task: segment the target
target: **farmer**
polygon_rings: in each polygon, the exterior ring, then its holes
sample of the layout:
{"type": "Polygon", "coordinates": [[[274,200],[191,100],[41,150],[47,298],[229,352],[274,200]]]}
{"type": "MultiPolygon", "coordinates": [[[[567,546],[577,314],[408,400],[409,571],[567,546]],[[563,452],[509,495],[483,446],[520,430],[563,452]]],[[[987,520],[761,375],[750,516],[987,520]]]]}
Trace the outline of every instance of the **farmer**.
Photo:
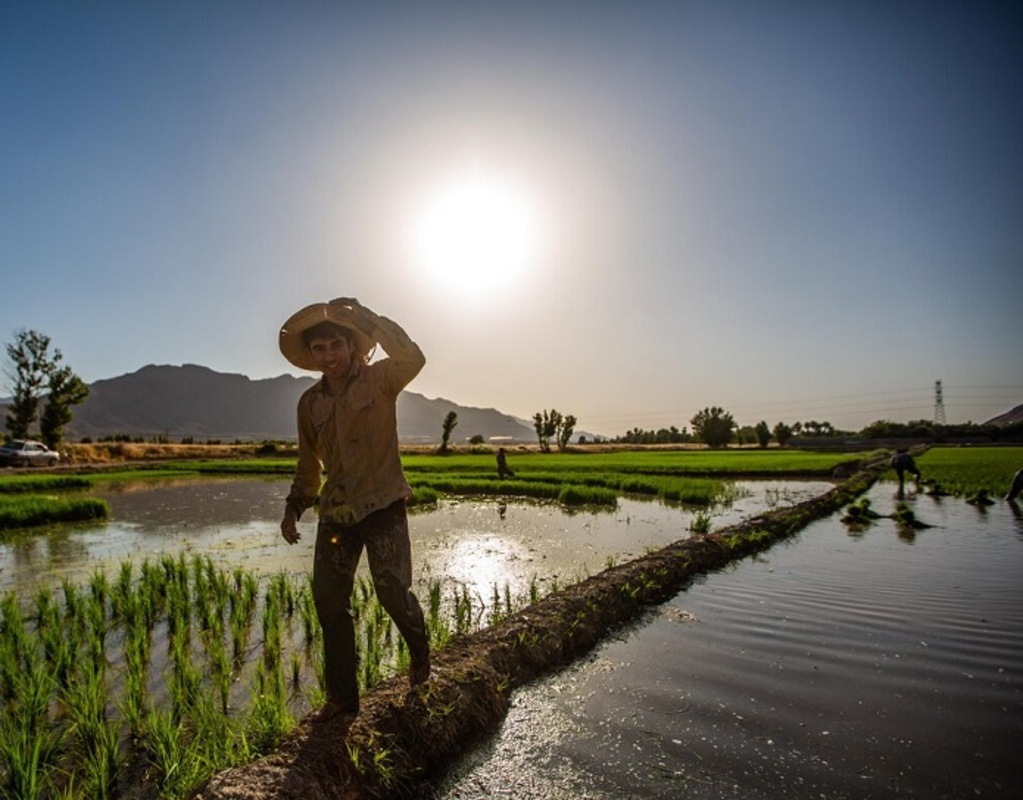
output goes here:
{"type": "Polygon", "coordinates": [[[374,313],[350,297],[304,307],[285,322],[279,333],[280,352],[296,367],[322,373],[322,379],[305,391],[298,401],[298,462],[281,524],[282,537],[292,545],[301,538],[296,524],[305,510],[318,502],[319,509],[312,582],[314,601],[324,638],[327,702],[313,721],[324,722],[339,716],[349,722],[359,710],[355,633],[350,603],[356,568],[365,548],[377,598],[394,621],[408,647],[411,659],[409,682],[412,688],[426,681],[430,673],[429,645],[422,608],[411,590],[412,570],[406,501],[412,494],[400,464],[395,405],[400,391],[418,374],[426,361],[420,349],[395,322],[374,313]],[[378,343],[388,357],[369,364],[369,356],[378,343]],[[325,469],[326,478],[321,491],[321,475],[325,469]]]}
{"type": "Polygon", "coordinates": [[[921,474],[915,463],[913,457],[904,449],[899,449],[896,454],[891,460],[891,467],[895,469],[899,484],[899,492],[902,493],[904,489],[904,481],[906,473],[913,474],[917,483],[919,483],[921,474]]]}
{"type": "Polygon", "coordinates": [[[1019,469],[1015,474],[1012,481],[1011,486],[1006,498],[1010,502],[1014,502],[1023,491],[1023,469],[1019,469]]]}
{"type": "Polygon", "coordinates": [[[508,467],[506,454],[504,448],[500,447],[497,452],[496,458],[497,462],[498,476],[500,480],[506,477],[514,477],[514,472],[508,467]]]}

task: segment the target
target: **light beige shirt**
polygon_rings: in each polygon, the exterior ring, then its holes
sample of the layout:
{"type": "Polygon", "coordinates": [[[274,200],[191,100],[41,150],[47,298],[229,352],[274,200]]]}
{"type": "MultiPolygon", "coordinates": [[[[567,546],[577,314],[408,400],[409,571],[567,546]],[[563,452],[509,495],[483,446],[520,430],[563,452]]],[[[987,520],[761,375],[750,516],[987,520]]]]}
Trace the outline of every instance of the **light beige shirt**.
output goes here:
{"type": "Polygon", "coordinates": [[[396,411],[398,393],[422,370],[426,360],[420,349],[396,323],[384,317],[376,317],[376,328],[371,333],[388,357],[371,364],[358,366],[341,392],[335,395],[323,378],[303,394],[298,403],[299,458],[293,483],[287,499],[287,507],[299,515],[319,498],[320,520],[352,524],[400,499],[411,497],[411,490],[404,476],[399,456],[396,411]],[[325,470],[327,479],[320,485],[325,470]]]}

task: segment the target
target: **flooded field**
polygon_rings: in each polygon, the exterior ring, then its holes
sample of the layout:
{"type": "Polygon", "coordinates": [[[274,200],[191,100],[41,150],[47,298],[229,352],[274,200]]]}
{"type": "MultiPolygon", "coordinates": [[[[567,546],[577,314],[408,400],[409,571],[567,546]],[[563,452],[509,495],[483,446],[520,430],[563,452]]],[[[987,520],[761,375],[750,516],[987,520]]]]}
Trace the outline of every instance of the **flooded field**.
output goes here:
{"type": "MultiPolygon", "coordinates": [[[[0,593],[12,588],[27,598],[39,587],[59,587],[61,580],[86,581],[97,568],[114,575],[120,563],[182,552],[210,556],[218,566],[230,569],[236,566],[266,574],[277,572],[306,572],[311,570],[316,520],[310,511],[299,525],[304,537],[296,546],[286,544],[279,534],[279,524],[290,482],[282,479],[239,479],[190,479],[112,487],[92,494],[110,502],[111,520],[96,524],[58,525],[31,531],[0,542],[0,593]]],[[[410,527],[417,578],[424,584],[431,576],[464,583],[486,597],[495,583],[517,592],[535,578],[544,588],[556,581],[561,585],[604,568],[609,557],[619,562],[687,536],[695,512],[639,500],[621,499],[617,510],[563,512],[558,505],[475,499],[442,502],[436,511],[420,511],[411,516],[410,527]]],[[[827,482],[740,482],[739,498],[731,506],[712,509],[715,524],[727,524],[780,503],[791,504],[828,488],[827,482]]]]}
{"type": "MultiPolygon", "coordinates": [[[[854,536],[836,519],[822,521],[756,559],[702,579],[633,626],[617,634],[589,658],[516,694],[500,733],[456,765],[436,793],[443,800],[495,797],[540,798],[945,798],[1017,796],[1023,724],[1023,513],[1003,501],[983,511],[956,499],[909,496],[918,518],[935,526],[902,538],[888,519],[854,536]]],[[[869,494],[876,510],[888,514],[894,505],[892,484],[879,484],[869,494]]]]}
{"type": "MultiPolygon", "coordinates": [[[[437,800],[492,798],[735,798],[1004,797],[1014,790],[1023,720],[1023,512],[1002,501],[987,509],[910,493],[908,503],[929,529],[902,536],[887,519],[854,533],[836,518],[817,522],[791,541],[695,583],[571,667],[518,692],[500,731],[453,767],[435,790],[437,800]]],[[[112,520],[98,525],[62,525],[0,541],[0,592],[14,591],[27,602],[39,589],[88,580],[96,569],[114,573],[121,563],[183,552],[210,556],[219,567],[305,574],[311,567],[315,521],[307,518],[299,545],[284,544],[277,529],[288,481],[226,478],[108,489],[112,520]]],[[[543,592],[686,537],[696,511],[625,498],[614,511],[564,513],[557,505],[473,499],[446,502],[410,517],[414,556],[420,583],[437,577],[466,587],[486,602],[496,585],[520,598],[534,581],[543,592]]],[[[732,505],[712,509],[714,528],[807,498],[830,488],[823,482],[743,481],[732,505]]],[[[895,509],[894,485],[882,482],[868,493],[874,509],[885,515],[895,509]]]]}

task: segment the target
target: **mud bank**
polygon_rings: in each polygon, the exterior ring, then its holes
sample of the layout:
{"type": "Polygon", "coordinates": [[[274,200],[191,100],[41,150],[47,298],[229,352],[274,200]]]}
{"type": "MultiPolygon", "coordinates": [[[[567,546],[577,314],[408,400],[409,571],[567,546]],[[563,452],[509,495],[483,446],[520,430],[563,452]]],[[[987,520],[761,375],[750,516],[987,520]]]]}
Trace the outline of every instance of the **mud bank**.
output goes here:
{"type": "Polygon", "coordinates": [[[592,649],[611,630],[678,593],[693,576],[721,568],[729,562],[769,547],[773,542],[796,533],[812,521],[834,513],[871,486],[885,467],[876,465],[857,473],[820,497],[787,508],[776,510],[705,536],[688,538],[552,594],[481,633],[457,639],[434,656],[434,677],[416,692],[408,691],[403,675],[381,684],[362,698],[362,712],[349,729],[332,723],[316,725],[304,720],[284,739],[275,753],[254,763],[220,772],[194,795],[195,800],[292,798],[300,800],[415,797],[419,783],[466,750],[474,741],[495,729],[508,711],[510,691],[569,662],[592,649]]]}

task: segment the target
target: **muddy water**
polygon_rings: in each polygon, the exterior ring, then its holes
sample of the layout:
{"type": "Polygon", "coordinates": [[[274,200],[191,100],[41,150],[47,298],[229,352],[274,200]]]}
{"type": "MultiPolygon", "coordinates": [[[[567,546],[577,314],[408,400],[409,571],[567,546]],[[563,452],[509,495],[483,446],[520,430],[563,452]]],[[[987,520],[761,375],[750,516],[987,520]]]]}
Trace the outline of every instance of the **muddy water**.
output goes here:
{"type": "MultiPolygon", "coordinates": [[[[1018,761],[1023,732],[1023,511],[1002,501],[983,512],[958,500],[909,496],[917,517],[935,527],[902,537],[887,519],[853,536],[837,518],[814,524],[796,538],[727,571],[703,578],[575,666],[519,692],[499,733],[456,765],[436,793],[441,800],[477,798],[759,798],[1016,797],[1023,772],[1018,761]]],[[[888,514],[895,504],[892,484],[879,484],[869,493],[875,509],[888,514]]]]}
{"type": "MultiPolygon", "coordinates": [[[[57,587],[62,580],[85,581],[98,569],[113,575],[123,561],[137,562],[167,554],[198,553],[229,569],[238,566],[265,574],[277,572],[306,572],[311,568],[316,520],[311,513],[299,524],[304,538],[292,547],[281,539],[278,526],[289,481],[248,479],[184,480],[108,487],[97,494],[111,503],[111,520],[99,524],[54,526],[0,541],[0,592],[14,590],[27,599],[40,587],[57,587]]],[[[463,584],[483,599],[491,597],[493,584],[520,597],[534,579],[541,591],[603,569],[609,559],[621,561],[686,536],[694,512],[636,500],[622,500],[614,512],[579,511],[568,515],[553,504],[501,503],[496,500],[443,501],[437,511],[413,513],[410,523],[414,560],[420,582],[437,577],[463,584]]],[[[827,483],[740,483],[739,498],[727,507],[713,509],[715,524],[734,520],[779,503],[787,504],[827,489],[827,483]]]]}

